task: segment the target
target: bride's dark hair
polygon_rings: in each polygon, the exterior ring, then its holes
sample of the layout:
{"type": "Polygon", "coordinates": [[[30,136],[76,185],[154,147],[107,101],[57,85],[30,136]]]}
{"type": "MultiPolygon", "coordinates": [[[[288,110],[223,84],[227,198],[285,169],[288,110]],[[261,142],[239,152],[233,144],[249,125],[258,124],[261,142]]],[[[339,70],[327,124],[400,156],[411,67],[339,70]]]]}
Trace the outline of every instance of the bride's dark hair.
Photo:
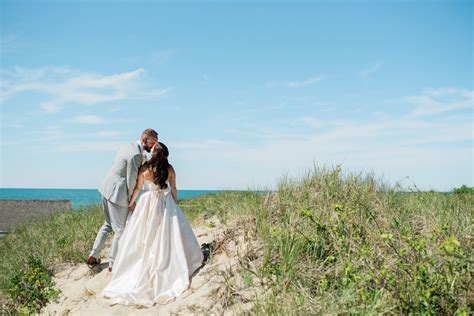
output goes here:
{"type": "Polygon", "coordinates": [[[147,168],[152,172],[155,184],[158,185],[162,190],[167,188],[166,180],[167,182],[169,172],[168,171],[170,165],[168,161],[169,152],[167,147],[161,142],[156,143],[156,149],[151,158],[147,163],[147,168]]]}

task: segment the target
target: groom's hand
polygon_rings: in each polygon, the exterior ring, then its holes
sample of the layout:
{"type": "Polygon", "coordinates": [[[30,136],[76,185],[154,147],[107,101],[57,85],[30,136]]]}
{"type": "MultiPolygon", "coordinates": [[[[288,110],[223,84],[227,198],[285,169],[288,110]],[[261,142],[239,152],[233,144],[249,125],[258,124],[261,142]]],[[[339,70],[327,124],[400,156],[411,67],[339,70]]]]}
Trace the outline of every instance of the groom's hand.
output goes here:
{"type": "Polygon", "coordinates": [[[159,143],[155,143],[151,149],[150,154],[152,154],[152,155],[156,152],[157,148],[157,144],[159,143]]]}
{"type": "Polygon", "coordinates": [[[131,213],[133,213],[134,209],[136,205],[136,203],[134,202],[130,202],[130,203],[128,207],[128,211],[131,213]]]}

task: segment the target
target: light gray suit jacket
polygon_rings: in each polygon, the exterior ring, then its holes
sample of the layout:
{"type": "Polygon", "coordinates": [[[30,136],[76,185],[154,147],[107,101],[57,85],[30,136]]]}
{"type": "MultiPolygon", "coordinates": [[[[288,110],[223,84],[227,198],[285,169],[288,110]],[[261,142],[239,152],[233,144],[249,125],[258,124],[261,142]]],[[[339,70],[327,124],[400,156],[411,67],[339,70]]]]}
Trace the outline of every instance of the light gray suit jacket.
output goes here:
{"type": "Polygon", "coordinates": [[[105,178],[99,190],[103,197],[112,202],[121,206],[126,207],[128,206],[132,195],[137,183],[138,171],[142,163],[143,157],[138,142],[132,142],[132,143],[122,147],[117,154],[114,160],[112,167],[105,178]]]}

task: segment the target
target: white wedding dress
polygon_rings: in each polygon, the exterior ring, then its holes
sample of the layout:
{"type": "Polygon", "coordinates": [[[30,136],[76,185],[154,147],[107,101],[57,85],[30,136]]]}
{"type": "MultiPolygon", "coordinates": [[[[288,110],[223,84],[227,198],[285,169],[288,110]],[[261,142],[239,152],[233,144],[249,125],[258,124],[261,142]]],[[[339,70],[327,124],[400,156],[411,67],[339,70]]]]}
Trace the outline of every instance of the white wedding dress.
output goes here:
{"type": "Polygon", "coordinates": [[[103,297],[110,298],[109,304],[135,305],[149,307],[157,303],[164,304],[179,296],[189,287],[191,275],[202,265],[203,255],[199,245],[190,225],[182,211],[173,199],[169,182],[167,189],[161,189],[151,181],[145,181],[145,191],[140,198],[133,213],[129,218],[119,243],[117,255],[113,266],[112,279],[102,292],[103,297]]]}

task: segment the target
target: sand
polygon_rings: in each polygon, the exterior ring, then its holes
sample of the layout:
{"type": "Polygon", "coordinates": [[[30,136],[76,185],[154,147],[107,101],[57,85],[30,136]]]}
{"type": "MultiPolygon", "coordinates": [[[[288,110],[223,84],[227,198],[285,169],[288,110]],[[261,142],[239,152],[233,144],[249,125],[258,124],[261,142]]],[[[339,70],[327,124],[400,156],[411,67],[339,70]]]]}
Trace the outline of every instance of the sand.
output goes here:
{"type": "MultiPolygon", "coordinates": [[[[68,265],[55,266],[55,278],[56,286],[62,292],[57,301],[49,304],[41,312],[47,315],[142,315],[197,314],[232,314],[241,313],[252,307],[251,301],[258,291],[248,286],[243,286],[239,274],[234,272],[239,271],[243,256],[254,246],[244,238],[242,229],[231,230],[216,218],[211,218],[193,228],[200,244],[216,242],[215,251],[207,262],[192,277],[190,287],[180,297],[165,305],[156,304],[149,308],[142,308],[118,305],[110,306],[107,300],[99,294],[111,278],[111,272],[108,271],[106,261],[90,270],[86,264],[68,265]]],[[[108,249],[104,249],[101,256],[106,256],[108,249]]],[[[111,236],[109,236],[109,248],[111,236]]]]}

